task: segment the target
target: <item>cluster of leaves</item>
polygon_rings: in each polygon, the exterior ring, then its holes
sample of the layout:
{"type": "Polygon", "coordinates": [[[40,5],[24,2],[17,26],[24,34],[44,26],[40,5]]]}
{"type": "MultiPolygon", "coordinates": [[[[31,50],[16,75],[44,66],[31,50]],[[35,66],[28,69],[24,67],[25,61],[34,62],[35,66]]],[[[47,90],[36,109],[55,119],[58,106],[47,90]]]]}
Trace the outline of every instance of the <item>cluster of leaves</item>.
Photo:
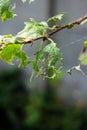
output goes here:
{"type": "Polygon", "coordinates": [[[59,48],[55,45],[57,44],[53,42],[51,42],[42,49],[36,52],[36,56],[32,63],[33,63],[33,69],[36,73],[37,72],[36,78],[37,77],[38,77],[42,75],[44,78],[48,78],[50,79],[58,77],[59,72],[60,74],[61,68],[60,66],[62,62],[62,55],[59,48]]]}
{"type": "MultiPolygon", "coordinates": [[[[0,59],[1,59],[9,64],[14,64],[15,58],[18,62],[19,66],[25,67],[29,64],[32,64],[33,72],[31,78],[31,80],[34,75],[34,73],[36,77],[43,76],[45,78],[55,78],[57,76],[61,69],[60,70],[60,66],[62,59],[62,55],[59,48],[56,45],[52,39],[47,38],[49,44],[45,46],[44,39],[42,38],[47,37],[47,31],[54,29],[54,27],[50,27],[48,23],[52,22],[53,21],[57,23],[57,21],[62,19],[63,15],[64,14],[59,14],[49,19],[45,22],[46,21],[39,22],[31,18],[29,22],[25,22],[25,26],[23,30],[18,33],[14,36],[11,35],[11,34],[0,36],[0,59]],[[34,59],[32,59],[28,56],[27,55],[23,50],[23,46],[25,45],[28,40],[28,42],[32,42],[36,39],[39,38],[42,37],[41,43],[39,49],[36,53],[34,57],[34,59]]],[[[1,17],[3,22],[4,21],[8,18],[7,15],[3,21],[3,16],[1,12],[1,17]]],[[[9,5],[10,1],[7,1],[9,8],[9,5]]],[[[7,7],[8,12],[10,12],[8,8],[7,7]]],[[[22,2],[26,2],[25,0],[22,2]]],[[[5,2],[4,0],[3,2],[5,2]]],[[[30,2],[32,2],[31,0],[30,2]]],[[[2,6],[1,7],[2,9],[2,6]]]]}
{"type": "MultiPolygon", "coordinates": [[[[13,18],[13,17],[17,15],[15,13],[14,15],[15,3],[14,5],[11,9],[10,6],[11,0],[0,0],[0,13],[2,21],[4,21],[9,18],[13,18]]],[[[36,1],[34,0],[29,0],[29,3],[36,1]]],[[[27,1],[25,0],[21,0],[23,3],[27,1]]]]}
{"type": "MultiPolygon", "coordinates": [[[[29,22],[25,22],[25,26],[23,30],[19,32],[14,36],[11,34],[0,36],[0,59],[1,59],[9,64],[13,64],[15,59],[18,61],[18,65],[24,67],[25,67],[29,64],[32,64],[32,68],[33,68],[31,79],[35,76],[34,75],[37,77],[43,76],[45,78],[53,78],[58,77],[59,72],[60,74],[62,63],[62,55],[59,48],[58,48],[56,43],[51,39],[48,37],[49,31],[53,31],[57,28],[61,27],[60,22],[62,19],[64,14],[59,14],[50,18],[46,21],[39,22],[32,18],[31,18],[29,22]],[[41,39],[41,41],[39,49],[36,53],[33,60],[23,51],[23,46],[28,43],[33,43],[33,42],[38,39],[41,39]],[[45,45],[45,40],[48,40],[48,45],[45,45]],[[51,25],[50,27],[50,23],[52,23],[51,25]]],[[[0,0],[0,10],[1,18],[3,22],[8,18],[12,18],[15,16],[14,12],[15,6],[13,6],[10,10],[10,0],[0,0]]],[[[86,59],[87,53],[82,53],[79,58],[79,59],[82,65],[87,65],[87,57],[86,59]]],[[[66,27],[69,29],[73,27],[73,24],[70,24],[66,27]]],[[[80,66],[76,66],[77,70],[80,70],[80,66]]],[[[84,45],[86,49],[87,47],[86,41],[84,45]]],[[[71,74],[71,70],[73,69],[71,69],[67,72],[71,74]]],[[[34,1],[35,0],[29,0],[30,3],[34,1]]],[[[22,0],[22,2],[26,2],[26,0],[22,0]]]]}

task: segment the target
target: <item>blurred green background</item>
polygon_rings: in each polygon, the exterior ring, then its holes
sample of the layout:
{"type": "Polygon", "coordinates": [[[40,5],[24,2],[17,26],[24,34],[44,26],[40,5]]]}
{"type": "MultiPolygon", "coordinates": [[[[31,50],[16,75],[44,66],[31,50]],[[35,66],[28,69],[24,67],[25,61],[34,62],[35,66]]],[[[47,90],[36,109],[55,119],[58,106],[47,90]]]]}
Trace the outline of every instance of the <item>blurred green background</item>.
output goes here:
{"type": "Polygon", "coordinates": [[[37,90],[37,86],[31,88],[29,85],[30,85],[25,79],[26,76],[21,69],[13,69],[9,70],[5,70],[0,72],[0,130],[47,130],[87,130],[87,115],[86,108],[81,103],[77,103],[70,105],[63,101],[59,96],[60,88],[62,85],[62,79],[58,79],[57,82],[53,83],[55,85],[52,85],[52,81],[47,81],[46,85],[44,90],[38,89],[37,90]]]}

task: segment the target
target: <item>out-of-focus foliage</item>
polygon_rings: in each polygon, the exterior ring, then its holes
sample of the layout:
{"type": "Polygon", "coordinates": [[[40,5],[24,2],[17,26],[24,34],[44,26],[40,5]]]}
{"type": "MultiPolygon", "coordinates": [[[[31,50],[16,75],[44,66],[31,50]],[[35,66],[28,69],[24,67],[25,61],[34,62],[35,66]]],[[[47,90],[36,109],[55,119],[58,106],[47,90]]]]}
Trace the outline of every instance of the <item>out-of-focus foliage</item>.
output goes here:
{"type": "MultiPolygon", "coordinates": [[[[78,104],[75,106],[71,106],[65,105],[67,104],[63,102],[58,95],[58,89],[56,91],[56,88],[51,86],[46,85],[46,90],[43,92],[39,91],[39,89],[36,89],[36,91],[31,91],[31,94],[29,88],[27,88],[23,81],[23,79],[21,71],[15,70],[13,71],[4,71],[1,73],[0,74],[0,130],[37,130],[35,129],[42,130],[70,130],[68,129],[75,130],[86,130],[87,128],[87,113],[83,110],[86,110],[78,104]]],[[[60,85],[61,86],[61,82],[58,82],[57,85],[57,89],[60,85]]]]}
{"type": "Polygon", "coordinates": [[[30,94],[26,91],[25,87],[25,83],[23,82],[23,78],[21,70],[14,70],[10,71],[4,71],[0,72],[0,130],[24,130],[24,123],[25,113],[26,113],[24,108],[28,103],[28,94],[30,94]]]}

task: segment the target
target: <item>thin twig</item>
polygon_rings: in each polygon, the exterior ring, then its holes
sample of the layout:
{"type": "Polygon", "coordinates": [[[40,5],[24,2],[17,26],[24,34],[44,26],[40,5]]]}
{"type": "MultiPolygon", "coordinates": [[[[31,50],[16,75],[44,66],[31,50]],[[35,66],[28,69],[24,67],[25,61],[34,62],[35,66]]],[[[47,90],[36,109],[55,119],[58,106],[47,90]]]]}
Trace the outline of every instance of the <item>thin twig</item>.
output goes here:
{"type": "MultiPolygon", "coordinates": [[[[74,21],[64,25],[57,27],[59,28],[55,27],[54,30],[47,33],[46,37],[44,37],[42,36],[35,39],[33,39],[33,41],[35,41],[41,39],[46,40],[51,36],[56,33],[64,29],[66,29],[70,26],[68,25],[72,25],[72,26],[81,24],[83,21],[87,19],[87,14],[82,17],[74,21]]],[[[29,40],[31,39],[27,40],[26,39],[25,44],[32,43],[32,40],[29,40]]]]}

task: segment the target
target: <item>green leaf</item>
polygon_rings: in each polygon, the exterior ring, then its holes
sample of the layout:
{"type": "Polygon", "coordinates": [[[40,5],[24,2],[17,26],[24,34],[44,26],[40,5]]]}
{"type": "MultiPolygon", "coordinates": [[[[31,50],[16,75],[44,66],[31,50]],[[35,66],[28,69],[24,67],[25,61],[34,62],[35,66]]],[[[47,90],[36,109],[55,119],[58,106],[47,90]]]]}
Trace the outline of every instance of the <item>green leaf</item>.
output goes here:
{"type": "Polygon", "coordinates": [[[87,47],[87,41],[84,41],[83,45],[84,43],[84,47],[87,47]]]}
{"type": "Polygon", "coordinates": [[[57,20],[62,20],[62,19],[64,15],[65,14],[60,14],[56,15],[48,19],[47,22],[55,21],[54,22],[57,20]]]}
{"type": "Polygon", "coordinates": [[[6,46],[0,53],[0,58],[4,60],[6,62],[10,64],[12,64],[12,62],[16,56],[16,55],[18,52],[20,48],[20,45],[12,44],[10,44],[6,46]]]}
{"type": "Polygon", "coordinates": [[[79,60],[81,64],[82,65],[87,66],[87,53],[82,53],[81,55],[80,53],[79,60]]]}
{"type": "Polygon", "coordinates": [[[22,51],[18,51],[18,54],[17,52],[16,56],[19,60],[20,61],[19,66],[25,67],[32,62],[29,60],[28,61],[29,58],[26,54],[26,53],[22,51]]]}
{"type": "Polygon", "coordinates": [[[41,55],[41,51],[37,51],[35,55],[35,58],[32,63],[33,65],[33,67],[34,71],[38,72],[39,70],[39,68],[38,63],[41,55]]]}
{"type": "Polygon", "coordinates": [[[56,47],[56,43],[50,43],[50,44],[46,46],[43,50],[43,53],[48,55],[49,59],[49,66],[55,66],[55,65],[59,60],[59,63],[62,59],[62,55],[59,48],[56,47]]]}
{"type": "Polygon", "coordinates": [[[60,70],[60,66],[62,58],[62,55],[59,48],[56,47],[56,43],[53,42],[49,44],[40,50],[36,52],[34,60],[32,62],[33,69],[34,71],[32,72],[32,76],[30,77],[34,77],[35,73],[36,74],[36,78],[37,77],[43,76],[43,78],[47,78],[52,79],[58,77],[59,72],[60,70]]]}
{"type": "Polygon", "coordinates": [[[74,25],[72,24],[68,24],[67,27],[69,29],[73,28],[74,25]]]}
{"type": "Polygon", "coordinates": [[[46,22],[38,22],[31,18],[30,20],[32,21],[28,22],[25,22],[25,27],[22,31],[17,34],[18,37],[23,38],[33,38],[34,39],[40,37],[46,34],[46,30],[47,30],[48,26],[46,22]],[[44,34],[44,33],[45,33],[45,34],[44,34]]]}
{"type": "Polygon", "coordinates": [[[39,71],[39,68],[36,60],[33,60],[32,64],[33,62],[33,70],[37,72],[39,71]]]}
{"type": "Polygon", "coordinates": [[[56,43],[52,42],[51,43],[44,47],[44,50],[43,48],[41,55],[40,53],[41,58],[40,56],[40,61],[41,65],[40,66],[42,67],[39,67],[39,71],[40,69],[39,75],[43,75],[44,78],[47,78],[52,79],[58,77],[59,68],[62,60],[62,55],[59,48],[57,48],[56,43]]]}
{"type": "Polygon", "coordinates": [[[1,18],[3,22],[8,18],[13,18],[15,15],[13,12],[15,8],[15,4],[11,9],[9,9],[10,3],[12,1],[8,0],[0,0],[0,10],[1,18]]]}
{"type": "Polygon", "coordinates": [[[55,77],[56,75],[56,70],[54,66],[49,66],[51,67],[48,67],[46,71],[47,71],[47,73],[46,77],[50,79],[51,77],[51,79],[55,77]]]}
{"type": "Polygon", "coordinates": [[[21,50],[21,45],[17,44],[8,44],[8,45],[4,47],[2,51],[0,51],[0,57],[1,59],[9,64],[13,64],[14,59],[18,59],[20,62],[20,66],[21,66],[25,67],[29,62],[28,63],[28,58],[25,53],[21,50]]]}

